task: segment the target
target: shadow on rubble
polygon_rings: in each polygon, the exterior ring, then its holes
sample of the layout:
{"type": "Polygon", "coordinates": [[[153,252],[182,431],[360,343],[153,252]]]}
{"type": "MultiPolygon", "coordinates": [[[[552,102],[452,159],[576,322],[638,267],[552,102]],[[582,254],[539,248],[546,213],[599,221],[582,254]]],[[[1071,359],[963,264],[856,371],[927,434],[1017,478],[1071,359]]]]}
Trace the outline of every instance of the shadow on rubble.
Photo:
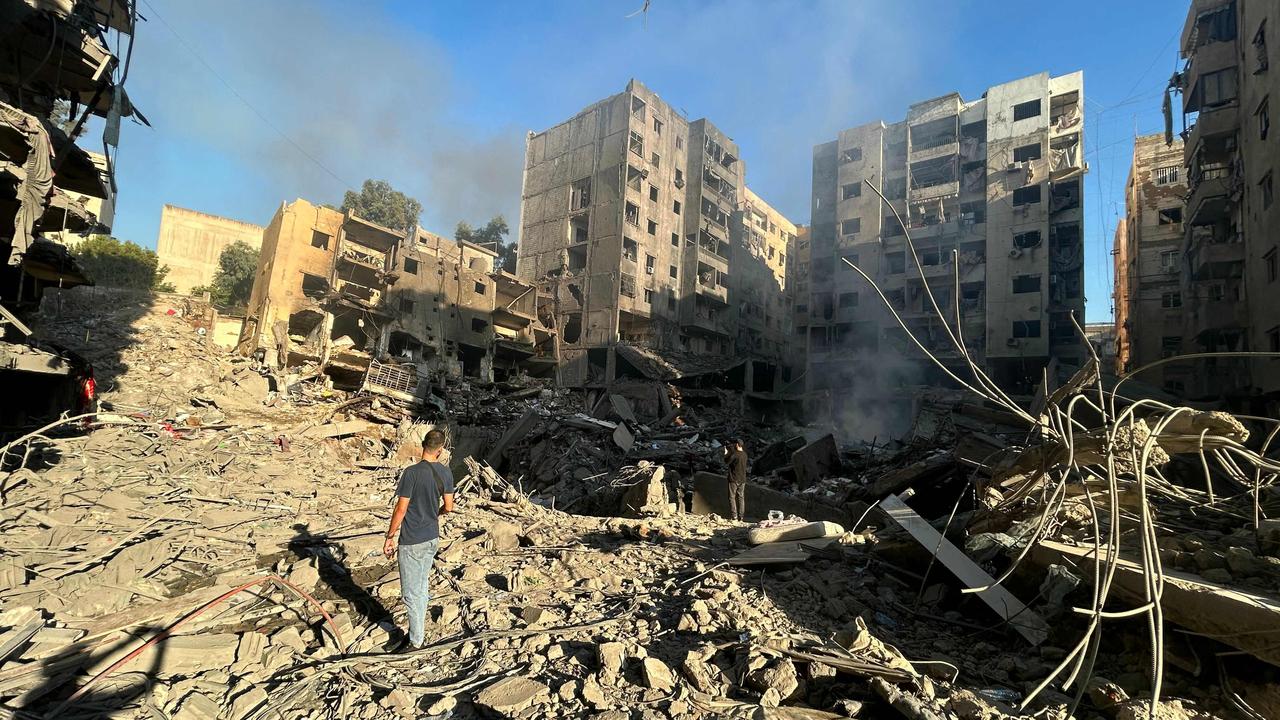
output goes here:
{"type": "Polygon", "coordinates": [[[367,624],[389,618],[391,614],[383,604],[365,588],[368,583],[354,577],[344,551],[335,547],[335,542],[344,538],[313,534],[305,523],[297,523],[293,527],[297,534],[289,541],[287,548],[300,558],[315,557],[321,585],[317,586],[317,595],[324,595],[325,587],[332,597],[346,601],[354,612],[367,624]]]}
{"type": "Polygon", "coordinates": [[[40,660],[40,680],[24,692],[6,703],[18,709],[12,717],[29,720],[58,718],[63,719],[113,717],[123,709],[150,693],[164,666],[167,653],[165,642],[158,643],[110,675],[105,676],[87,692],[65,708],[61,707],[72,694],[89,682],[89,678],[109,665],[105,660],[117,661],[139,647],[144,641],[163,631],[163,627],[148,626],[133,628],[133,634],[107,646],[95,647],[93,643],[81,642],[64,651],[40,660]],[[88,675],[78,675],[82,665],[66,663],[69,658],[82,657],[90,651],[97,659],[88,675]]]}

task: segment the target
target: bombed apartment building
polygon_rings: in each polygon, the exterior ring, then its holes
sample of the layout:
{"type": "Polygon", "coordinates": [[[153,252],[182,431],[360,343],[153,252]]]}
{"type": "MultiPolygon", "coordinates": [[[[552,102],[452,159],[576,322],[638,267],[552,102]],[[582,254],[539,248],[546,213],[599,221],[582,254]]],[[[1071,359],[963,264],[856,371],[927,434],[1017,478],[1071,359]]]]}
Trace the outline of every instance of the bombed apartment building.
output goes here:
{"type": "MultiPolygon", "coordinates": [[[[1117,345],[1116,372],[1126,372],[1163,358],[1182,353],[1184,316],[1188,313],[1205,312],[1206,304],[1201,298],[1184,296],[1180,284],[1184,200],[1187,187],[1182,162],[1182,142],[1167,144],[1162,134],[1136,137],[1132,165],[1125,188],[1125,217],[1119,222],[1113,254],[1115,259],[1115,329],[1117,345]]],[[[1153,368],[1141,379],[1180,395],[1197,381],[1189,376],[1190,365],[1168,364],[1153,368]]]]}
{"type": "Polygon", "coordinates": [[[281,206],[264,231],[258,271],[240,341],[240,352],[258,352],[274,367],[313,367],[327,374],[337,387],[374,389],[409,400],[424,397],[427,385],[418,387],[423,378],[442,383],[461,378],[490,381],[550,364],[542,347],[548,339],[536,322],[536,300],[531,288],[494,269],[494,251],[473,244],[455,242],[419,229],[411,235],[364,220],[357,216],[299,200],[281,206]]]}
{"type": "Polygon", "coordinates": [[[0,289],[0,295],[10,307],[34,304],[45,286],[68,287],[89,282],[76,265],[61,241],[75,235],[109,231],[115,189],[113,164],[122,120],[147,121],[131,104],[123,88],[124,64],[115,52],[127,50],[132,43],[135,17],[131,4],[109,0],[79,0],[51,3],[28,0],[1,0],[0,9],[0,105],[0,188],[0,289]],[[106,154],[86,152],[75,144],[90,115],[106,120],[102,140],[106,154]]]}
{"type": "Polygon", "coordinates": [[[187,293],[197,287],[211,284],[218,269],[221,253],[234,243],[241,242],[259,250],[262,241],[263,227],[254,224],[166,204],[162,209],[156,248],[160,264],[170,268],[166,278],[178,292],[187,293]]]}
{"type": "MultiPolygon", "coordinates": [[[[1188,189],[1181,262],[1182,298],[1193,303],[1186,309],[1181,348],[1188,353],[1247,350],[1280,352],[1280,303],[1275,302],[1280,286],[1280,242],[1274,229],[1280,226],[1280,208],[1274,201],[1274,171],[1280,167],[1280,153],[1270,129],[1270,95],[1280,95],[1280,67],[1271,70],[1271,57],[1276,54],[1275,29],[1280,22],[1280,6],[1264,0],[1196,0],[1192,2],[1181,34],[1181,49],[1187,65],[1174,78],[1172,88],[1181,93],[1183,147],[1188,189]]],[[[1187,397],[1206,400],[1219,400],[1263,414],[1280,407],[1280,365],[1274,361],[1235,357],[1217,357],[1178,362],[1187,367],[1187,397]]]]}
{"type": "Polygon", "coordinates": [[[976,362],[985,365],[1003,387],[1029,390],[1052,358],[1075,365],[1082,352],[1071,314],[1082,320],[1083,76],[1078,72],[1058,77],[1042,73],[991,87],[977,100],[967,101],[955,93],[910,105],[904,122],[876,122],[842,131],[837,139],[813,148],[812,222],[803,276],[808,292],[796,297],[795,329],[807,338],[809,392],[812,398],[830,400],[834,388],[854,388],[833,400],[878,407],[892,399],[894,385],[946,383],[905,334],[872,285],[847,263],[857,266],[880,287],[906,326],[939,360],[956,369],[967,364],[952,342],[951,328],[976,362]],[[908,230],[915,246],[918,264],[903,238],[908,230]],[[888,205],[866,183],[881,188],[888,205]]]}
{"type": "Polygon", "coordinates": [[[572,386],[599,385],[642,372],[643,356],[656,351],[677,375],[723,370],[729,383],[750,391],[772,393],[795,368],[785,369],[778,329],[785,326],[780,309],[785,307],[785,247],[794,236],[794,227],[752,195],[754,212],[746,209],[745,167],[734,141],[706,119],[690,121],[634,79],[623,92],[588,107],[564,123],[528,137],[523,190],[517,276],[541,289],[544,316],[556,329],[560,382],[572,386]],[[734,229],[750,215],[765,217],[766,233],[734,229]],[[748,317],[748,330],[741,329],[744,313],[759,313],[748,317]]]}

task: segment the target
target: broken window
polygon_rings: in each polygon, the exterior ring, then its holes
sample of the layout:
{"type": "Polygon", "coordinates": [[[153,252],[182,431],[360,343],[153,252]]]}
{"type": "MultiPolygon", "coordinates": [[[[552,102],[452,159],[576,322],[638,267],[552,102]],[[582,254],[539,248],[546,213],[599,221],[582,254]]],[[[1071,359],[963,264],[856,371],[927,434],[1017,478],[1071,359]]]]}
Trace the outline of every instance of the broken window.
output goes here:
{"type": "Polygon", "coordinates": [[[659,118],[655,117],[652,120],[652,124],[655,134],[660,136],[662,134],[663,122],[659,118]]]}
{"type": "Polygon", "coordinates": [[[887,238],[895,237],[905,235],[905,231],[901,224],[895,216],[885,216],[882,220],[882,237],[887,238]]]}
{"type": "Polygon", "coordinates": [[[1236,100],[1237,94],[1236,68],[1234,67],[1202,75],[1193,93],[1195,101],[1187,110],[1197,110],[1216,107],[1227,104],[1236,100]]]}
{"type": "Polygon", "coordinates": [[[623,257],[628,260],[635,262],[638,257],[638,246],[636,241],[630,238],[624,237],[623,242],[623,257]]]}
{"type": "Polygon", "coordinates": [[[1277,277],[1277,249],[1273,248],[1263,255],[1264,267],[1264,275],[1267,282],[1270,283],[1276,281],[1277,277]]]}
{"type": "Polygon", "coordinates": [[[669,312],[675,312],[676,308],[676,299],[674,294],[668,294],[667,299],[667,307],[669,312]]]}
{"type": "Polygon", "coordinates": [[[1042,99],[1036,99],[1014,105],[1013,110],[1013,120],[1018,121],[1039,116],[1042,111],[1042,99]]]}
{"type": "Polygon", "coordinates": [[[1041,159],[1042,155],[1042,147],[1041,143],[1034,143],[1015,148],[1013,152],[1013,162],[1026,162],[1041,159]]]}
{"type": "Polygon", "coordinates": [[[645,287],[643,294],[643,298],[645,303],[652,303],[653,299],[653,290],[645,287]]]}
{"type": "Polygon", "coordinates": [[[315,248],[328,250],[331,236],[318,230],[313,230],[311,242],[311,246],[315,248]]]}
{"type": "Polygon", "coordinates": [[[1182,223],[1182,207],[1175,207],[1161,209],[1158,211],[1159,225],[1177,225],[1182,223]]]}
{"type": "Polygon", "coordinates": [[[1160,254],[1160,264],[1163,271],[1168,272],[1176,271],[1178,260],[1178,251],[1174,250],[1162,251],[1160,254]]]}
{"type": "Polygon", "coordinates": [[[680,216],[682,208],[680,200],[673,200],[673,213],[680,216]]]}
{"type": "Polygon", "coordinates": [[[659,196],[659,192],[657,187],[653,185],[649,185],[649,199],[654,202],[658,201],[659,196]]]}
{"type": "Polygon", "coordinates": [[[1041,242],[1041,234],[1039,230],[1017,233],[1013,237],[1013,246],[1020,249],[1029,249],[1039,246],[1041,242]]]}
{"type": "Polygon", "coordinates": [[[659,167],[661,158],[659,154],[655,152],[651,154],[650,163],[655,167],[659,167]]]}
{"type": "Polygon", "coordinates": [[[1266,140],[1269,132],[1270,121],[1269,116],[1269,98],[1264,98],[1255,113],[1257,120],[1259,136],[1259,140],[1266,140]]]}
{"type": "Polygon", "coordinates": [[[679,233],[671,233],[671,245],[674,247],[679,247],[679,233]]]}
{"type": "Polygon", "coordinates": [[[677,149],[684,149],[684,142],[683,137],[678,135],[676,138],[675,145],[677,149]]]}
{"type": "Polygon", "coordinates": [[[581,338],[582,324],[582,315],[579,311],[572,313],[568,313],[565,317],[563,336],[563,340],[567,343],[573,344],[578,342],[581,338]]]}
{"type": "Polygon", "coordinates": [[[641,187],[641,180],[647,173],[628,164],[627,167],[627,174],[626,185],[632,190],[640,193],[641,187]]]}
{"type": "Polygon", "coordinates": [[[636,284],[634,275],[627,273],[620,273],[620,294],[624,296],[634,298],[636,294],[636,284]]]}
{"type": "Polygon", "coordinates": [[[632,96],[631,101],[631,111],[634,116],[643,121],[646,116],[646,104],[640,97],[632,96]]]}
{"type": "Polygon", "coordinates": [[[945,156],[910,164],[909,171],[912,189],[920,189],[938,186],[957,181],[957,164],[954,156],[945,156]]]}
{"type": "Polygon", "coordinates": [[[415,305],[414,301],[411,299],[402,297],[399,301],[399,308],[401,313],[409,314],[413,313],[415,305]]]}
{"type": "Polygon", "coordinates": [[[900,251],[895,253],[888,253],[884,256],[886,267],[887,274],[901,274],[905,272],[905,254],[900,251]]]}
{"type": "Polygon", "coordinates": [[[1012,326],[1012,338],[1037,338],[1041,336],[1041,324],[1040,320],[1029,320],[1027,321],[1013,321],[1012,326]]]}
{"type": "Polygon", "coordinates": [[[578,270],[585,269],[587,262],[587,251],[586,247],[574,247],[568,249],[568,266],[569,270],[578,270]]]}
{"type": "Polygon", "coordinates": [[[576,181],[571,184],[570,191],[570,212],[574,212],[588,208],[591,202],[591,179],[588,177],[576,181]]]}
{"type": "Polygon", "coordinates": [[[419,264],[416,259],[406,257],[403,261],[403,268],[406,273],[416,275],[418,272],[419,264]]]}
{"type": "Polygon", "coordinates": [[[1266,71],[1269,67],[1269,61],[1266,42],[1266,20],[1264,19],[1254,37],[1252,42],[1255,54],[1255,66],[1254,75],[1259,74],[1266,71]]]}
{"type": "Polygon", "coordinates": [[[849,148],[841,152],[841,163],[845,163],[856,162],[862,160],[862,151],[860,147],[855,147],[853,148],[849,148]]]}
{"type": "Polygon", "coordinates": [[[678,279],[678,269],[676,265],[670,265],[669,268],[669,276],[673,279],[678,279]]]}
{"type": "Polygon", "coordinates": [[[654,274],[656,259],[654,256],[646,254],[646,259],[645,268],[646,274],[650,275],[654,274]]]}
{"type": "Polygon", "coordinates": [[[471,318],[471,330],[474,332],[484,332],[488,326],[488,322],[480,318],[471,318]]]}
{"type": "Polygon", "coordinates": [[[625,219],[628,224],[638,227],[639,225],[639,206],[628,201],[625,205],[625,219]]]}
{"type": "Polygon", "coordinates": [[[1271,172],[1268,172],[1259,183],[1259,190],[1261,202],[1261,206],[1264,210],[1269,209],[1273,201],[1273,177],[1271,172]]]}
{"type": "Polygon", "coordinates": [[[1235,3],[1232,2],[1203,13],[1197,16],[1191,38],[1192,47],[1199,47],[1207,44],[1232,40],[1236,39],[1236,22],[1235,3]]]}
{"type": "Polygon", "coordinates": [[[974,201],[960,204],[960,222],[967,224],[980,224],[985,223],[985,215],[986,205],[984,201],[974,201]]]}
{"type": "Polygon", "coordinates": [[[1050,126],[1057,131],[1064,131],[1080,123],[1081,118],[1079,106],[1079,91],[1072,91],[1061,95],[1053,96],[1050,102],[1050,126]]]}
{"type": "Polygon", "coordinates": [[[848,292],[839,294],[838,304],[840,308],[850,308],[858,306],[859,297],[857,292],[848,292]]]}
{"type": "Polygon", "coordinates": [[[1022,188],[1016,189],[1012,194],[1012,202],[1014,206],[1018,206],[1030,204],[1035,204],[1041,202],[1041,188],[1039,184],[1035,184],[1022,188]]]}
{"type": "Polygon", "coordinates": [[[906,176],[903,177],[888,179],[883,183],[883,193],[887,199],[901,199],[906,197],[906,176]]]}
{"type": "Polygon", "coordinates": [[[641,134],[633,130],[634,131],[630,131],[629,142],[629,148],[630,152],[642,158],[644,155],[644,141],[641,134]]]}
{"type": "Polygon", "coordinates": [[[846,200],[859,197],[861,196],[861,183],[858,182],[847,184],[842,186],[842,199],[846,200]]]}
{"type": "Polygon", "coordinates": [[[324,296],[328,288],[328,281],[323,277],[303,272],[302,275],[302,291],[303,295],[311,298],[316,298],[324,296]]]}
{"type": "Polygon", "coordinates": [[[486,283],[479,281],[474,281],[474,293],[484,295],[486,291],[486,283]]]}
{"type": "Polygon", "coordinates": [[[588,239],[588,220],[586,216],[578,216],[576,217],[570,217],[568,221],[569,231],[569,239],[571,244],[576,244],[585,243],[588,239]]]}
{"type": "Polygon", "coordinates": [[[1157,167],[1152,172],[1153,183],[1157,185],[1167,185],[1179,182],[1181,167],[1177,165],[1170,165],[1172,166],[1157,167]]]}
{"type": "Polygon", "coordinates": [[[1182,336],[1163,336],[1161,339],[1161,358],[1167,358],[1172,357],[1177,355],[1181,352],[1182,336]]]}
{"type": "Polygon", "coordinates": [[[958,117],[953,115],[909,127],[909,132],[912,150],[914,152],[957,143],[958,117]]]}
{"type": "Polygon", "coordinates": [[[852,218],[841,221],[841,235],[852,235],[857,234],[860,230],[860,218],[852,218]]]}
{"type": "Polygon", "coordinates": [[[657,227],[657,223],[652,220],[647,220],[647,230],[648,234],[652,235],[656,235],[657,227]]]}
{"type": "Polygon", "coordinates": [[[682,170],[678,168],[674,170],[674,184],[676,188],[683,188],[685,183],[682,170]]]}
{"type": "Polygon", "coordinates": [[[1012,293],[1017,294],[1040,292],[1041,287],[1041,275],[1037,274],[1015,276],[1012,280],[1012,293]]]}
{"type": "Polygon", "coordinates": [[[1170,309],[1177,308],[1182,306],[1181,293],[1177,291],[1170,292],[1166,292],[1161,294],[1161,306],[1165,309],[1170,309]]]}

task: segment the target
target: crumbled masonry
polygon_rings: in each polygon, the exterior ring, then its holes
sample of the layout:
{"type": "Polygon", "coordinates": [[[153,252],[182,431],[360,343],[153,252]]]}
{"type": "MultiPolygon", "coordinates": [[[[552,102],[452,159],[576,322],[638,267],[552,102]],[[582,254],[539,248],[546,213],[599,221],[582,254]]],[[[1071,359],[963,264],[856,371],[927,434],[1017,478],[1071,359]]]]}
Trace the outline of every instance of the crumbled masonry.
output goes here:
{"type": "Polygon", "coordinates": [[[1028,435],[1014,411],[955,393],[921,396],[914,440],[845,447],[821,428],[745,421],[725,398],[693,400],[657,380],[648,386],[680,410],[678,424],[661,405],[526,382],[448,389],[443,413],[426,423],[386,397],[333,392],[318,379],[283,381],[272,369],[216,348],[198,331],[200,304],[166,297],[47,312],[38,330],[89,353],[100,374],[104,405],[86,433],[71,425],[5,440],[0,486],[0,702],[4,717],[219,718],[961,718],[1048,718],[1085,717],[1147,718],[1153,689],[1146,622],[1103,616],[1104,633],[1089,634],[1095,587],[1095,522],[1118,529],[1098,565],[1110,581],[1109,614],[1142,607],[1152,559],[1162,562],[1164,657],[1156,718],[1237,718],[1233,697],[1262,717],[1280,717],[1273,632],[1280,632],[1280,529],[1272,459],[1247,448],[1256,429],[1222,413],[1156,412],[1122,432],[1028,435]],[[388,655],[404,624],[396,563],[380,554],[398,469],[410,462],[431,422],[449,429],[459,512],[444,519],[424,650],[388,655]],[[747,524],[726,521],[720,438],[744,436],[753,461],[747,524]],[[954,561],[957,553],[1026,610],[1007,618],[971,593],[976,581],[954,561]],[[1041,686],[1074,656],[1080,637],[1091,638],[1088,671],[1041,686]],[[1201,472],[1200,447],[1213,472],[1213,502],[1184,479],[1201,472]],[[1130,529],[1144,508],[1160,517],[1148,537],[1130,529]],[[1089,470],[1113,459],[1114,486],[1089,470]],[[1030,618],[1039,618],[1042,642],[1028,640],[1030,618]],[[619,427],[635,439],[628,448],[616,442],[619,427]],[[775,509],[784,519],[756,525],[775,509]]]}

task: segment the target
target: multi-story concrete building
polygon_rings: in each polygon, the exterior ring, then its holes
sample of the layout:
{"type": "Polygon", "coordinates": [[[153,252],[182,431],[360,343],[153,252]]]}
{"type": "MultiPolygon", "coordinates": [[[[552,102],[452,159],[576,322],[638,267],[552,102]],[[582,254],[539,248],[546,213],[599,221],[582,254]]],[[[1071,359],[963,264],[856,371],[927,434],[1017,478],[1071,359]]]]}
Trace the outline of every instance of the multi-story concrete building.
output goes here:
{"type": "MultiPolygon", "coordinates": [[[[809,391],[857,387],[891,396],[893,384],[939,382],[939,374],[906,337],[873,288],[845,260],[861,268],[877,283],[907,326],[940,360],[961,370],[965,365],[949,338],[959,322],[959,335],[972,356],[1010,390],[1031,389],[1051,358],[1074,364],[1086,355],[1072,320],[1083,321],[1082,263],[1083,173],[1082,72],[1056,77],[1043,73],[991,87],[978,100],[966,101],[955,93],[910,105],[904,122],[876,122],[842,131],[836,140],[814,147],[812,217],[806,276],[808,294],[796,298],[795,327],[807,338],[809,391]],[[945,328],[924,291],[926,282],[945,319],[945,328]],[[909,230],[920,262],[915,263],[903,237],[909,230]],[[868,184],[882,188],[887,206],[868,184]]],[[[836,393],[864,403],[861,392],[836,393]]]]}
{"type": "MultiPolygon", "coordinates": [[[[1123,372],[1184,352],[1184,326],[1186,313],[1203,312],[1207,298],[1184,295],[1181,285],[1184,198],[1186,189],[1182,141],[1166,144],[1163,133],[1135,138],[1132,166],[1125,187],[1125,216],[1116,231],[1114,300],[1118,371],[1123,372]]],[[[1140,377],[1145,383],[1161,386],[1172,393],[1183,393],[1193,382],[1188,365],[1170,363],[1153,368],[1140,377]]]]}
{"type": "Polygon", "coordinates": [[[524,174],[517,274],[522,281],[541,285],[557,333],[560,380],[565,385],[607,384],[628,371],[615,349],[636,344],[674,356],[681,353],[728,364],[742,358],[748,367],[743,383],[749,391],[772,392],[794,369],[783,372],[784,300],[786,255],[783,248],[794,234],[794,227],[756,197],[746,195],[744,166],[737,145],[707,119],[690,121],[634,79],[623,92],[593,104],[565,122],[528,137],[524,174]],[[735,226],[755,217],[765,217],[766,233],[735,226]],[[738,328],[744,314],[750,314],[746,330],[738,328]]]}
{"type": "MultiPolygon", "coordinates": [[[[729,295],[737,316],[736,354],[745,357],[776,358],[781,370],[779,381],[786,385],[802,373],[804,361],[792,334],[793,293],[790,284],[792,255],[797,241],[797,226],[746,187],[742,206],[734,213],[731,226],[732,250],[729,295]]],[[[765,362],[754,366],[771,372],[772,368],[765,362]]]]}
{"type": "Polygon", "coordinates": [[[239,344],[241,352],[262,351],[267,362],[278,367],[315,364],[342,387],[378,386],[412,394],[419,377],[501,379],[521,370],[546,370],[551,363],[538,346],[548,338],[537,321],[534,288],[494,269],[495,251],[466,242],[458,243],[419,229],[410,235],[303,200],[282,205],[264,231],[258,270],[239,344]]]}
{"type": "MultiPolygon", "coordinates": [[[[1280,24],[1280,6],[1268,0],[1193,0],[1183,29],[1180,46],[1188,64],[1174,79],[1182,95],[1185,161],[1188,174],[1183,295],[1197,300],[1187,317],[1185,350],[1198,352],[1255,350],[1280,352],[1280,270],[1278,266],[1280,209],[1275,201],[1275,173],[1280,167],[1280,155],[1271,126],[1270,96],[1275,94],[1280,104],[1280,57],[1276,58],[1275,34],[1280,24]]],[[[1270,360],[1221,357],[1193,361],[1188,395],[1203,399],[1224,399],[1236,405],[1266,406],[1273,410],[1280,404],[1280,363],[1270,360]]]]}
{"type": "Polygon", "coordinates": [[[219,267],[219,259],[224,249],[237,242],[242,242],[257,250],[262,244],[263,228],[258,225],[166,204],[162,209],[157,245],[157,253],[160,264],[170,268],[165,279],[173,284],[177,292],[188,293],[195,287],[210,285],[219,267]]]}

